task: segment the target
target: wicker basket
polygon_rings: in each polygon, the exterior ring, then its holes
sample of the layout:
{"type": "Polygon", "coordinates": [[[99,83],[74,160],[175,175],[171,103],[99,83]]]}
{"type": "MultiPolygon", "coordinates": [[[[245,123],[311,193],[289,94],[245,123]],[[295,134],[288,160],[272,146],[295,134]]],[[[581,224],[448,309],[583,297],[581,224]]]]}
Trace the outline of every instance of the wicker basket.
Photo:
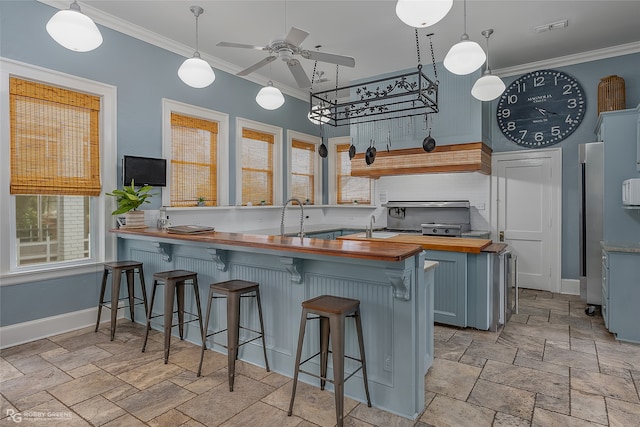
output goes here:
{"type": "Polygon", "coordinates": [[[598,85],[598,115],[602,112],[609,111],[620,110],[626,108],[625,89],[625,83],[624,79],[616,75],[611,75],[601,79],[598,85]]]}

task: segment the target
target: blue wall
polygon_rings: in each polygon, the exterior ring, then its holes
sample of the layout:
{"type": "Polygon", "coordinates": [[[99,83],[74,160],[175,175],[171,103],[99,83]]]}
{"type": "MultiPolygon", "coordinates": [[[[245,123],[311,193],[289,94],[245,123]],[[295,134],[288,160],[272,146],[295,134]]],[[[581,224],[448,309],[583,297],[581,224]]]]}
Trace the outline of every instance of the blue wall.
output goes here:
{"type": "MultiPolygon", "coordinates": [[[[579,279],[579,223],[578,177],[579,173],[578,162],[578,144],[596,141],[597,137],[595,133],[598,118],[597,109],[597,87],[601,78],[615,74],[625,79],[627,108],[634,108],[640,104],[640,53],[621,56],[563,67],[553,67],[571,74],[580,82],[586,94],[587,110],[583,121],[573,134],[552,148],[561,147],[563,159],[562,194],[562,279],[579,279]]],[[[506,139],[499,128],[495,117],[497,101],[493,101],[488,111],[490,123],[491,146],[494,152],[523,150],[525,149],[506,139]]],[[[637,140],[627,139],[619,148],[620,166],[630,172],[627,178],[639,177],[635,170],[635,154],[637,140]]],[[[614,235],[626,235],[632,240],[633,230],[624,227],[626,223],[613,222],[605,226],[614,235]]],[[[615,202],[621,209],[621,184],[605,190],[616,195],[615,202]]],[[[635,241],[640,235],[640,222],[636,215],[635,241]]],[[[503,79],[508,87],[518,76],[503,79]]]]}

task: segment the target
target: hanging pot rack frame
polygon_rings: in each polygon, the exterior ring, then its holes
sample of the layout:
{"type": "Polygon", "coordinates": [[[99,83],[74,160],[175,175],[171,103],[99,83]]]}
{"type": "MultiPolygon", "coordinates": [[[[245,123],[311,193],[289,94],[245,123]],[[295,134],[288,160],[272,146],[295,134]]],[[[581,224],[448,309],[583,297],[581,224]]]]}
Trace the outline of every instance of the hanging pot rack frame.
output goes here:
{"type": "Polygon", "coordinates": [[[426,76],[422,69],[417,29],[415,29],[418,64],[416,71],[403,73],[342,87],[332,89],[310,93],[310,115],[317,121],[331,125],[335,127],[339,126],[387,120],[438,113],[438,81],[432,42],[431,46],[431,55],[434,69],[435,81],[426,76]],[[337,93],[347,90],[351,98],[343,101],[338,98],[337,93]]]}

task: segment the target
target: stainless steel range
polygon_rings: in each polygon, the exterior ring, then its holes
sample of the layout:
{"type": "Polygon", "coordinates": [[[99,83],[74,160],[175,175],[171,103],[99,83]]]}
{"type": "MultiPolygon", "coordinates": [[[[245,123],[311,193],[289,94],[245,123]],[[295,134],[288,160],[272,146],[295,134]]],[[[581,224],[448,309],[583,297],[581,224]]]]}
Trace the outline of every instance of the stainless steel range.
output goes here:
{"type": "Polygon", "coordinates": [[[384,205],[387,209],[387,230],[420,233],[424,235],[458,237],[471,229],[470,222],[470,201],[391,201],[384,205]]]}

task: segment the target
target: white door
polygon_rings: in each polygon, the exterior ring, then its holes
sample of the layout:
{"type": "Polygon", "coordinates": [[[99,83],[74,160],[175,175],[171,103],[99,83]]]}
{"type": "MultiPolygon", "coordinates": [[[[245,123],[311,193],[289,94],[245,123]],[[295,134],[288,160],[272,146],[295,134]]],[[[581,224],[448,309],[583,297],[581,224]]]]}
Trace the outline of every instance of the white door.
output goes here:
{"type": "Polygon", "coordinates": [[[494,240],[502,240],[509,245],[518,262],[518,273],[517,282],[519,287],[556,292],[560,291],[561,269],[561,148],[547,150],[532,150],[502,153],[493,153],[492,160],[494,191],[494,240]]]}

